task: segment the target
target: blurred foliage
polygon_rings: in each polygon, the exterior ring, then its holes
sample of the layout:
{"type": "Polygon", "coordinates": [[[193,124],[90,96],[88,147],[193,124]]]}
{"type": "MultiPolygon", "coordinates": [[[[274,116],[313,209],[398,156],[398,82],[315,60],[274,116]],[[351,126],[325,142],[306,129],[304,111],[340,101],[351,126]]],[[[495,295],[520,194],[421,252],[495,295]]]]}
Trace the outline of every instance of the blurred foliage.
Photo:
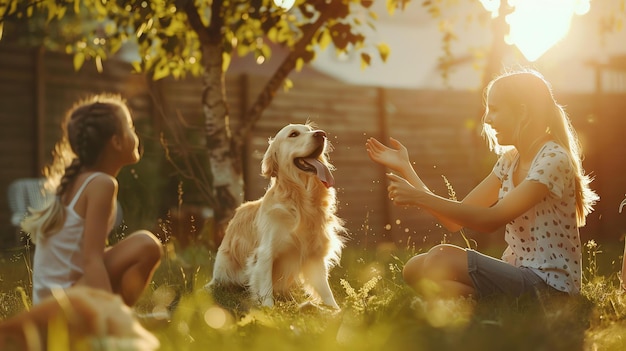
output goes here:
{"type": "MultiPolygon", "coordinates": [[[[338,55],[355,49],[362,53],[362,64],[369,65],[371,54],[378,54],[384,62],[389,54],[389,48],[383,42],[368,46],[362,29],[374,26],[377,14],[370,10],[372,0],[312,1],[297,0],[292,9],[288,11],[274,4],[272,0],[237,0],[215,1],[207,0],[121,1],[87,0],[7,0],[0,3],[0,26],[6,27],[4,36],[33,44],[40,44],[52,49],[60,49],[74,55],[75,68],[79,69],[87,60],[93,59],[96,64],[125,48],[132,47],[136,52],[134,66],[137,71],[150,72],[155,80],[171,75],[177,78],[187,74],[198,75],[203,71],[203,41],[221,41],[225,70],[228,66],[232,55],[253,55],[259,64],[271,58],[273,44],[290,49],[313,27],[311,23],[321,18],[325,20],[324,25],[311,37],[298,61],[298,69],[315,58],[315,46],[325,49],[332,42],[338,55]],[[213,22],[220,18],[224,24],[214,29],[213,22]]],[[[387,7],[390,12],[405,7],[408,0],[387,0],[387,7]]]]}

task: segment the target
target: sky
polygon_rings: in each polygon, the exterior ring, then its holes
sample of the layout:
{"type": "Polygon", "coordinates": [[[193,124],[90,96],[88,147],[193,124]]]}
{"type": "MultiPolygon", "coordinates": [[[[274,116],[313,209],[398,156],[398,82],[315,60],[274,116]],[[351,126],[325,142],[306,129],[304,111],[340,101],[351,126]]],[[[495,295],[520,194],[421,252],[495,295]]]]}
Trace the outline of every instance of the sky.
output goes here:
{"type": "MultiPolygon", "coordinates": [[[[437,22],[430,17],[418,2],[412,1],[404,11],[396,11],[392,17],[379,5],[375,9],[380,16],[376,23],[376,30],[368,32],[368,39],[374,44],[384,42],[391,48],[391,55],[385,64],[376,57],[369,68],[361,69],[358,55],[346,56],[338,58],[333,49],[318,53],[313,65],[315,69],[350,83],[388,87],[442,89],[447,88],[437,69],[438,58],[442,55],[441,36],[437,22]]],[[[559,15],[565,7],[557,3],[577,0],[540,0],[541,4],[553,4],[545,7],[546,16],[537,16],[537,8],[526,11],[532,16],[527,27],[518,27],[517,33],[537,34],[527,45],[547,45],[539,40],[545,38],[551,29],[557,29],[557,23],[571,23],[569,31],[534,62],[529,63],[520,54],[508,56],[501,68],[513,68],[522,64],[538,69],[551,81],[555,89],[570,92],[586,93],[594,91],[594,70],[587,63],[592,61],[604,62],[614,55],[626,55],[626,29],[609,35],[602,40],[597,33],[599,18],[613,11],[606,6],[611,0],[602,1],[597,0],[591,1],[589,11],[583,15],[574,15],[572,19],[549,21],[559,15]]],[[[455,26],[458,37],[452,48],[455,55],[471,58],[471,53],[484,52],[491,42],[490,28],[475,22],[468,24],[460,19],[455,26]]],[[[474,67],[484,65],[484,59],[470,59],[453,70],[448,83],[450,87],[456,89],[478,89],[481,81],[479,71],[474,67]]],[[[461,8],[447,10],[452,17],[462,18],[466,10],[461,8]]],[[[383,0],[374,3],[385,5],[383,0]]]]}

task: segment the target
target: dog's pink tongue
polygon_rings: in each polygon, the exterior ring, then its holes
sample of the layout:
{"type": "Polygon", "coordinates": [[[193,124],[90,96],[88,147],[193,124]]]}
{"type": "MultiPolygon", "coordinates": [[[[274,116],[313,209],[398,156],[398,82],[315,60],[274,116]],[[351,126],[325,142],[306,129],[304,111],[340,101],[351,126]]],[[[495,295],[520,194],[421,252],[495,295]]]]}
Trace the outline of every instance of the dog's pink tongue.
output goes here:
{"type": "Polygon", "coordinates": [[[328,168],[316,158],[306,158],[305,161],[316,168],[316,173],[318,177],[324,184],[328,188],[334,186],[334,178],[328,168]]]}

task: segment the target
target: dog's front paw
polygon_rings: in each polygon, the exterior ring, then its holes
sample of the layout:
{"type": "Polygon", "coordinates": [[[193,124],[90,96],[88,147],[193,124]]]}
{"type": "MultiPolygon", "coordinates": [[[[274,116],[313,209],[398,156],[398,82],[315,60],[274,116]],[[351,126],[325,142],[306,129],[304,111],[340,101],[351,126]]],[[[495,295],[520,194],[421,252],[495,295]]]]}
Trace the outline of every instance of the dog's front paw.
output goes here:
{"type": "Polygon", "coordinates": [[[330,296],[326,296],[328,297],[322,299],[322,302],[324,306],[338,310],[340,310],[340,308],[336,301],[335,301],[334,297],[330,296]]]}
{"type": "Polygon", "coordinates": [[[214,279],[213,279],[207,283],[203,286],[203,289],[210,292],[214,288],[216,284],[214,279]]]}
{"type": "Polygon", "coordinates": [[[324,302],[324,306],[337,310],[339,310],[341,309],[337,303],[333,300],[332,302],[324,302]]]}
{"type": "Polygon", "coordinates": [[[270,307],[270,308],[274,306],[274,300],[271,296],[267,296],[262,299],[261,305],[265,307],[270,307]]]}
{"type": "Polygon", "coordinates": [[[341,308],[336,304],[333,306],[322,303],[322,304],[311,302],[313,301],[308,301],[301,303],[298,307],[299,312],[313,313],[317,313],[321,312],[328,313],[333,313],[340,312],[341,308]]]}

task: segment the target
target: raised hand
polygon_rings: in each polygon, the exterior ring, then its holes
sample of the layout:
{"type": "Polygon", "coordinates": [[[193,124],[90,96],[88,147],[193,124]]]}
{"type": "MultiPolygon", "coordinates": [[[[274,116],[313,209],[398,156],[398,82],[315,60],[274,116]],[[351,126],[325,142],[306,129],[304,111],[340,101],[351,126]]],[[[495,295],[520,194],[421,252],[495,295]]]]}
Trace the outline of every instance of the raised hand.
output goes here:
{"type": "Polygon", "coordinates": [[[394,171],[406,176],[411,171],[411,167],[407,149],[397,140],[393,138],[390,138],[390,148],[374,138],[369,138],[366,142],[366,148],[368,155],[373,161],[382,165],[394,171]]]}
{"type": "Polygon", "coordinates": [[[414,206],[418,205],[418,199],[421,192],[425,192],[424,189],[417,188],[412,185],[405,179],[397,175],[388,172],[387,177],[389,181],[389,184],[387,188],[390,200],[392,200],[395,205],[404,206],[414,206]]]}

